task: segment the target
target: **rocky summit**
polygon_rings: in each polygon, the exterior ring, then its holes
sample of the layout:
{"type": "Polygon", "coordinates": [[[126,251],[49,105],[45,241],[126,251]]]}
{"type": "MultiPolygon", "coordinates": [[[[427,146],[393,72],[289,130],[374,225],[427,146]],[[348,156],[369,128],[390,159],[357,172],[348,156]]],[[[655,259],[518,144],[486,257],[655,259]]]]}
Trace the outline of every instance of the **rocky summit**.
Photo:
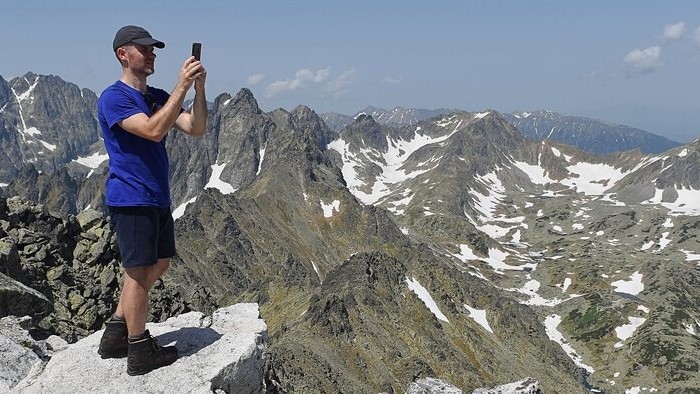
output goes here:
{"type": "MultiPolygon", "coordinates": [[[[309,107],[262,112],[250,91],[243,89],[235,95],[222,94],[213,101],[207,135],[199,140],[175,132],[168,136],[178,254],[171,269],[154,290],[153,322],[197,310],[206,315],[233,303],[256,303],[268,329],[267,378],[275,392],[403,393],[410,390],[484,390],[517,389],[555,393],[688,392],[700,390],[697,374],[700,344],[700,241],[697,234],[700,227],[700,139],[656,154],[636,150],[600,156],[549,140],[535,141],[525,137],[508,117],[487,108],[478,112],[452,111],[398,126],[381,123],[370,114],[358,115],[340,130],[333,130],[309,107]]],[[[22,324],[39,340],[56,335],[71,343],[98,331],[114,304],[113,295],[119,287],[119,258],[108,222],[97,210],[104,176],[104,162],[91,172],[67,168],[41,172],[29,162],[2,190],[8,196],[0,200],[0,248],[3,315],[30,315],[22,324]]],[[[27,368],[14,368],[13,383],[27,368]]]]}
{"type": "Polygon", "coordinates": [[[265,391],[266,349],[266,328],[264,322],[258,318],[258,309],[256,304],[239,304],[217,310],[210,317],[198,312],[189,312],[169,319],[162,323],[149,323],[147,328],[162,345],[174,343],[179,352],[179,359],[173,364],[142,376],[132,377],[126,374],[126,359],[101,359],[96,352],[103,330],[98,331],[74,343],[52,352],[49,360],[44,366],[40,363],[21,381],[12,387],[10,393],[40,393],[51,392],[72,393],[87,392],[100,393],[123,392],[158,393],[207,393],[216,392],[239,393],[256,393],[265,391]]]}

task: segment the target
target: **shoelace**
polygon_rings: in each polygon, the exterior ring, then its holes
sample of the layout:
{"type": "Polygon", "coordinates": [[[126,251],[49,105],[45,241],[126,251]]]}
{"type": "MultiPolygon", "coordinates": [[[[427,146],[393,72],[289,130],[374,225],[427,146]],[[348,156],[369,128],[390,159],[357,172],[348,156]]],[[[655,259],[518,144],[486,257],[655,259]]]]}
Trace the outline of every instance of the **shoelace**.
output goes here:
{"type": "Polygon", "coordinates": [[[158,350],[162,348],[161,347],[158,343],[156,338],[149,334],[149,339],[155,352],[160,351],[158,350]]]}

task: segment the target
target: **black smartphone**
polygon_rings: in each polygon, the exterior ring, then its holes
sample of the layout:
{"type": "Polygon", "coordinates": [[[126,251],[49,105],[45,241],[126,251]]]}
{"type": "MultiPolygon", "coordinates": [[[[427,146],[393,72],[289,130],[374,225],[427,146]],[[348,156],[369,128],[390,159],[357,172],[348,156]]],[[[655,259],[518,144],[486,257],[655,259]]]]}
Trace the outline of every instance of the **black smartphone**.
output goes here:
{"type": "Polygon", "coordinates": [[[192,57],[193,55],[198,62],[201,58],[201,43],[193,43],[192,46],[192,57]]]}

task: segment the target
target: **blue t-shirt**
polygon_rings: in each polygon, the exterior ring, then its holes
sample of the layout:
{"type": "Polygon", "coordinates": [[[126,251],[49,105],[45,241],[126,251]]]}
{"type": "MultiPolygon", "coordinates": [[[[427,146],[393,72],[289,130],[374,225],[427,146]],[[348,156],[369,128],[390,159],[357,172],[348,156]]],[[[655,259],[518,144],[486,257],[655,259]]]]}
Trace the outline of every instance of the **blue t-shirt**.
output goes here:
{"type": "Polygon", "coordinates": [[[98,101],[98,118],[102,131],[103,139],[109,158],[109,172],[106,184],[106,205],[111,206],[148,206],[165,208],[171,205],[169,186],[169,163],[165,145],[166,137],[159,142],[154,142],[126,131],[117,124],[121,121],[140,112],[150,116],[167,102],[169,94],[163,90],[148,86],[146,95],[119,80],[105,89],[98,101]]]}

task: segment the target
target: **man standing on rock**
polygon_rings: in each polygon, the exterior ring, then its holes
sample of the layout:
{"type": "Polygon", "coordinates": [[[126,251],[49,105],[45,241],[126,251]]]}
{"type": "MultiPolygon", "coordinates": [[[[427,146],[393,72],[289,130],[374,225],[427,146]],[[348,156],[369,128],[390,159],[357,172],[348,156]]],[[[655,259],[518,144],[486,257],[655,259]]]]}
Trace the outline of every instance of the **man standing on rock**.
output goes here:
{"type": "Polygon", "coordinates": [[[106,183],[106,200],[112,225],[115,231],[125,273],[122,293],[114,316],[108,320],[98,351],[102,358],[127,357],[127,374],[140,375],[174,362],[179,357],[175,346],[161,347],[145,328],[149,304],[149,290],[169,266],[171,257],[175,256],[174,226],[171,210],[168,155],[165,148],[166,136],[173,127],[191,136],[202,136],[205,132],[207,113],[205,90],[206,71],[201,62],[192,56],[186,59],[180,70],[178,80],[171,94],[147,85],[146,78],[154,73],[155,48],[164,49],[165,43],[155,39],[145,29],[135,26],[125,26],[118,30],[113,41],[113,50],[122,68],[121,78],[103,91],[98,101],[98,116],[105,146],[109,156],[109,171],[106,183]],[[195,96],[191,113],[181,108],[187,92],[194,85],[195,96]]]}

